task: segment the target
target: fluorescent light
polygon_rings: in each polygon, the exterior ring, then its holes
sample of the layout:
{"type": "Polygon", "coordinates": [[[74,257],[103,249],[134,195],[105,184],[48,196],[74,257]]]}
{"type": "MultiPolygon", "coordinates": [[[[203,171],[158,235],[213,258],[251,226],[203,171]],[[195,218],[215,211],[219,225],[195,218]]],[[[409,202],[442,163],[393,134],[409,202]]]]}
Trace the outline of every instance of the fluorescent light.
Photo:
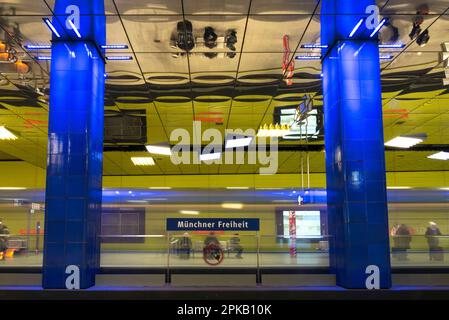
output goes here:
{"type": "Polygon", "coordinates": [[[52,23],[49,18],[43,18],[43,20],[53,33],[56,37],[60,38],[61,36],[52,23]]]}
{"type": "Polygon", "coordinates": [[[253,139],[253,137],[235,137],[238,139],[233,139],[227,138],[225,148],[228,149],[234,148],[245,147],[250,145],[253,139]]]}
{"type": "Polygon", "coordinates": [[[70,19],[68,19],[68,22],[72,29],[76,34],[78,38],[82,38],[82,37],[76,26],[74,24],[72,20],[70,19]]]}
{"type": "Polygon", "coordinates": [[[353,29],[349,35],[349,38],[352,38],[357,31],[360,27],[364,21],[366,19],[362,18],[353,29]]]}
{"type": "Polygon", "coordinates": [[[22,187],[0,187],[0,190],[4,190],[6,191],[11,190],[9,191],[20,190],[25,190],[28,188],[22,187]]]}
{"type": "Polygon", "coordinates": [[[187,215],[199,215],[199,211],[189,210],[182,210],[178,212],[182,213],[180,214],[187,215]]]}
{"type": "Polygon", "coordinates": [[[222,203],[221,207],[227,209],[241,209],[243,208],[243,204],[241,203],[222,203]]]}
{"type": "Polygon", "coordinates": [[[216,152],[218,153],[214,153],[202,154],[200,156],[200,161],[204,161],[219,160],[221,157],[221,153],[220,153],[216,152]]]}
{"type": "Polygon", "coordinates": [[[404,48],[405,46],[405,44],[400,43],[394,44],[395,43],[391,44],[379,44],[379,48],[382,49],[397,49],[404,48]]]}
{"type": "Polygon", "coordinates": [[[449,187],[443,187],[438,189],[441,189],[439,190],[449,191],[449,187]]]}
{"type": "Polygon", "coordinates": [[[295,59],[298,60],[321,60],[321,56],[305,55],[299,55],[301,56],[296,56],[295,59]]]}
{"type": "Polygon", "coordinates": [[[387,187],[387,189],[394,190],[403,190],[412,189],[412,187],[408,186],[394,186],[390,187],[387,187]]]}
{"type": "Polygon", "coordinates": [[[147,201],[143,200],[127,200],[128,203],[149,203],[147,201]]]}
{"type": "Polygon", "coordinates": [[[163,146],[147,145],[146,148],[147,149],[149,153],[161,155],[166,155],[171,156],[172,152],[171,153],[171,148],[168,146],[163,146]]]}
{"type": "Polygon", "coordinates": [[[391,147],[402,148],[409,148],[424,141],[424,139],[423,138],[413,137],[399,136],[385,143],[385,146],[391,147]]]}
{"type": "Polygon", "coordinates": [[[25,45],[24,48],[28,50],[42,50],[51,49],[51,45],[25,45]]]}
{"type": "Polygon", "coordinates": [[[151,157],[131,157],[131,161],[137,166],[154,166],[155,164],[155,162],[153,158],[151,157]]]}
{"type": "Polygon", "coordinates": [[[133,57],[131,56],[108,56],[107,55],[106,60],[115,61],[126,61],[133,60],[133,57]]]}
{"type": "Polygon", "coordinates": [[[113,49],[111,50],[120,49],[128,49],[128,45],[122,44],[118,44],[114,45],[102,45],[101,48],[104,49],[113,49]]]}
{"type": "Polygon", "coordinates": [[[323,49],[328,48],[328,45],[314,44],[305,44],[300,46],[302,47],[300,48],[311,49],[323,49]]]}
{"type": "Polygon", "coordinates": [[[391,55],[380,55],[380,60],[392,60],[393,58],[393,56],[391,55]]]}
{"type": "Polygon", "coordinates": [[[17,136],[10,131],[5,127],[4,126],[0,126],[0,140],[17,140],[18,138],[17,136]]]}
{"type": "Polygon", "coordinates": [[[370,36],[371,38],[375,35],[376,35],[379,30],[384,26],[387,21],[387,20],[385,17],[384,20],[383,18],[377,27],[376,27],[370,36]]]}
{"type": "Polygon", "coordinates": [[[247,190],[250,188],[248,187],[226,187],[226,189],[231,190],[247,190]]]}
{"type": "Polygon", "coordinates": [[[154,190],[168,190],[173,188],[170,187],[149,187],[149,189],[154,190]]]}
{"type": "Polygon", "coordinates": [[[439,160],[449,160],[449,152],[445,152],[443,151],[431,155],[426,158],[432,159],[439,160]]]}

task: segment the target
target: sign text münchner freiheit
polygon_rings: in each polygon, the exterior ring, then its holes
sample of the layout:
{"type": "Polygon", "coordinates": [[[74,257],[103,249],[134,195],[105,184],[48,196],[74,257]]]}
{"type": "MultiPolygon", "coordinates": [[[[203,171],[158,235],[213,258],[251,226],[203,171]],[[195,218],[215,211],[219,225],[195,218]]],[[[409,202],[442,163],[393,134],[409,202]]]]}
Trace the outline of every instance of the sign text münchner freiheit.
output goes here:
{"type": "Polygon", "coordinates": [[[226,218],[221,219],[219,218],[209,218],[205,219],[197,218],[199,219],[191,218],[184,219],[172,218],[168,218],[167,221],[167,231],[259,231],[260,227],[259,219],[250,219],[238,218],[234,219],[226,218]]]}

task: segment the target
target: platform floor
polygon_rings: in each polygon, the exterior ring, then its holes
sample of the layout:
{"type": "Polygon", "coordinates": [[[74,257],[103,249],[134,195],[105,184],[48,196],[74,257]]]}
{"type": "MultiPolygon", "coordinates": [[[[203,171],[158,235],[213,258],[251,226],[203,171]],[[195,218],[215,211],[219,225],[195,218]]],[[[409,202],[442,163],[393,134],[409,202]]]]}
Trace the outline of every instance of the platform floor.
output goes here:
{"type": "MultiPolygon", "coordinates": [[[[164,268],[168,265],[171,267],[206,267],[208,266],[204,261],[201,254],[197,253],[188,259],[182,259],[177,255],[169,255],[162,253],[140,252],[105,252],[101,254],[101,267],[136,267],[143,268],[147,267],[164,268]]],[[[292,257],[287,253],[264,253],[259,256],[259,262],[255,253],[245,253],[242,259],[237,259],[234,254],[226,255],[220,267],[245,267],[254,268],[258,266],[263,267],[319,267],[329,267],[329,257],[327,253],[298,253],[296,258],[292,257]]],[[[397,267],[442,267],[444,266],[449,267],[449,253],[446,254],[444,261],[430,261],[429,256],[427,252],[412,252],[407,255],[408,260],[402,261],[392,258],[392,266],[397,267]]],[[[0,261],[0,267],[42,267],[42,254],[28,253],[30,254],[17,255],[13,258],[0,261]]]]}
{"type": "Polygon", "coordinates": [[[257,287],[213,287],[209,288],[189,287],[127,287],[97,286],[84,290],[44,290],[40,287],[14,286],[10,287],[0,287],[0,300],[79,300],[154,300],[164,301],[171,300],[205,300],[209,301],[218,300],[318,300],[412,300],[420,301],[425,300],[449,300],[449,286],[397,286],[387,290],[350,290],[335,286],[299,287],[291,287],[285,288],[261,286],[257,287]]]}

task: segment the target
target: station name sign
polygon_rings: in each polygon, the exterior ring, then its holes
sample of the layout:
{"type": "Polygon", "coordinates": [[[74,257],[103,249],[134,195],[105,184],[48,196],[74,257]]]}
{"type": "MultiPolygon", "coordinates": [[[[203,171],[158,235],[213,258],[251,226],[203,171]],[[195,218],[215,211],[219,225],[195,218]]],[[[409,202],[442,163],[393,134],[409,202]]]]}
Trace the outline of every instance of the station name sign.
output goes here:
{"type": "Polygon", "coordinates": [[[227,218],[219,219],[221,218],[213,218],[201,219],[189,218],[185,219],[173,218],[168,218],[166,228],[167,226],[167,231],[259,231],[260,227],[260,223],[259,219],[249,219],[239,218],[235,219],[227,218]]]}

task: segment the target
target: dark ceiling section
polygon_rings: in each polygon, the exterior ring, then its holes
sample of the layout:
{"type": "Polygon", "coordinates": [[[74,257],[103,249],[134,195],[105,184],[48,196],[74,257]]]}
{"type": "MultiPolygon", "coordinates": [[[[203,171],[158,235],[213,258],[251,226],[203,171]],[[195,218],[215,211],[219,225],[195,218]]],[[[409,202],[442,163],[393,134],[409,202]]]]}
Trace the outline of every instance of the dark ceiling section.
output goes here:
{"type": "Polygon", "coordinates": [[[147,140],[147,128],[146,124],[147,122],[145,110],[127,110],[119,112],[107,111],[105,112],[104,135],[104,141],[105,145],[115,144],[120,145],[130,145],[134,144],[139,145],[144,145],[147,140]]]}
{"type": "MultiPolygon", "coordinates": [[[[127,103],[150,103],[158,99],[159,96],[183,96],[190,101],[204,95],[206,89],[209,95],[227,96],[234,99],[239,102],[239,95],[268,95],[278,100],[276,97],[288,92],[297,93],[313,93],[317,94],[322,92],[321,81],[312,76],[308,77],[295,76],[303,80],[302,82],[291,86],[287,86],[283,84],[278,84],[279,75],[273,75],[272,81],[260,84],[254,83],[249,84],[244,82],[235,81],[228,77],[203,76],[203,81],[209,78],[231,80],[230,84],[222,85],[206,84],[191,84],[192,92],[189,85],[115,85],[107,84],[106,88],[105,105],[110,106],[115,105],[115,102],[127,103]],[[127,96],[138,97],[137,99],[122,99],[127,96]]],[[[447,87],[443,86],[442,81],[444,74],[441,73],[429,75],[425,74],[430,70],[425,70],[412,76],[404,77],[404,73],[392,73],[382,77],[382,92],[389,92],[402,91],[403,94],[441,90],[449,90],[447,87]]],[[[31,88],[23,86],[17,86],[21,91],[0,89],[0,103],[4,102],[10,104],[17,106],[26,106],[39,108],[43,107],[37,101],[38,96],[31,88]]],[[[270,78],[266,75],[262,76],[258,75],[256,76],[246,76],[246,79],[255,80],[261,78],[265,79],[270,78]]],[[[179,102],[178,98],[174,101],[179,102]]]]}

